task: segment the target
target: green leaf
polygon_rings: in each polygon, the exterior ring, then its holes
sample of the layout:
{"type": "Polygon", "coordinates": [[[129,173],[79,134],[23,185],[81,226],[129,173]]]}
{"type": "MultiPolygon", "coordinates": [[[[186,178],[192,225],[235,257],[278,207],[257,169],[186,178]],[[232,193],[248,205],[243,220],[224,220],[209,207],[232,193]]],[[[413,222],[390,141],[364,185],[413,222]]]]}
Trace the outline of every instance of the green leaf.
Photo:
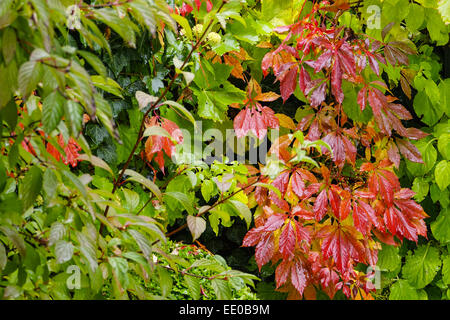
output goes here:
{"type": "Polygon", "coordinates": [[[77,50],[77,53],[85,59],[92,67],[97,73],[103,77],[107,77],[107,72],[106,68],[100,59],[95,55],[90,52],[82,50],[77,50]]]}
{"type": "Polygon", "coordinates": [[[192,235],[194,241],[200,237],[202,233],[206,230],[206,222],[202,217],[198,217],[190,215],[188,216],[187,217],[187,225],[192,235]]]}
{"type": "Polygon", "coordinates": [[[250,225],[252,221],[252,216],[253,216],[250,210],[247,205],[237,200],[229,200],[229,201],[233,206],[241,217],[246,221],[247,227],[247,229],[250,225]]]}
{"type": "Polygon", "coordinates": [[[32,166],[24,177],[23,181],[20,185],[19,193],[19,197],[23,202],[24,210],[26,210],[33,205],[35,200],[37,196],[40,192],[42,187],[42,171],[36,166],[32,166]]]}
{"type": "Polygon", "coordinates": [[[442,271],[442,279],[445,285],[450,285],[450,255],[446,255],[448,256],[443,257],[442,262],[443,260],[442,271]]]}
{"type": "Polygon", "coordinates": [[[204,180],[201,185],[201,191],[202,195],[206,202],[209,202],[214,191],[214,185],[213,181],[209,180],[204,180]]]}
{"type": "Polygon", "coordinates": [[[48,202],[52,199],[56,192],[56,190],[58,186],[58,181],[55,174],[51,169],[47,168],[44,173],[43,182],[42,189],[43,187],[45,197],[48,202]]]}
{"type": "Polygon", "coordinates": [[[211,281],[211,285],[216,295],[218,300],[228,300],[232,299],[232,295],[230,287],[228,282],[224,280],[218,279],[214,279],[211,281]]]}
{"type": "Polygon", "coordinates": [[[143,134],[143,137],[154,136],[154,135],[159,136],[168,137],[166,138],[172,139],[172,137],[167,131],[167,130],[159,126],[154,125],[147,128],[145,130],[143,134]]]}
{"type": "Polygon", "coordinates": [[[80,104],[74,101],[70,100],[66,100],[66,102],[64,105],[64,110],[65,118],[66,122],[68,122],[71,133],[73,136],[77,136],[81,132],[83,116],[83,109],[80,105],[80,104]]]}
{"type": "Polygon", "coordinates": [[[396,247],[389,245],[382,244],[382,248],[383,249],[378,252],[378,258],[377,265],[381,270],[394,271],[401,265],[401,258],[399,254],[399,249],[396,247]]]}
{"type": "Polygon", "coordinates": [[[145,186],[146,187],[155,194],[160,201],[162,200],[162,194],[159,188],[150,180],[146,178],[140,174],[130,169],[126,169],[128,170],[125,170],[124,174],[129,176],[131,176],[126,179],[129,180],[134,181],[139,183],[145,186]]]}
{"type": "Polygon", "coordinates": [[[434,237],[441,243],[444,244],[449,244],[450,242],[450,210],[449,208],[446,208],[442,209],[435,221],[432,222],[430,227],[434,237]]]}
{"type": "Polygon", "coordinates": [[[85,257],[92,272],[95,272],[98,267],[98,265],[96,253],[97,253],[96,246],[92,240],[82,233],[78,231],[76,231],[77,241],[78,239],[79,245],[79,249],[82,255],[85,257]]]}
{"type": "Polygon", "coordinates": [[[437,164],[434,172],[435,178],[435,180],[437,184],[441,190],[445,190],[450,183],[450,162],[446,160],[442,160],[437,164]]]}
{"type": "Polygon", "coordinates": [[[138,231],[133,229],[129,229],[128,231],[135,241],[147,260],[150,261],[152,250],[152,246],[149,240],[143,234],[138,231]]]}
{"type": "Polygon", "coordinates": [[[91,164],[95,166],[103,169],[110,173],[113,177],[114,175],[114,174],[112,170],[108,164],[104,161],[96,156],[92,155],[83,154],[78,156],[78,160],[85,161],[89,161],[91,164]]]}
{"type": "Polygon", "coordinates": [[[13,28],[8,28],[3,32],[2,45],[2,49],[4,60],[6,64],[9,64],[14,57],[16,51],[17,39],[15,31],[13,28]]]}
{"type": "Polygon", "coordinates": [[[134,30],[136,26],[127,18],[119,18],[117,11],[111,8],[102,8],[94,11],[94,13],[96,18],[110,27],[122,37],[127,43],[130,47],[135,48],[136,37],[134,30]]]}
{"type": "MultiPolygon", "coordinates": [[[[441,118],[443,114],[443,110],[440,108],[439,104],[435,104],[431,102],[429,97],[425,91],[419,91],[415,97],[413,102],[413,106],[418,116],[424,116],[420,119],[428,125],[431,126],[438,122],[440,118],[441,118]]],[[[430,82],[434,83],[433,81],[430,82]]]]}
{"type": "Polygon", "coordinates": [[[61,120],[64,114],[64,106],[65,100],[58,91],[54,91],[47,96],[43,101],[42,108],[42,120],[44,129],[48,135],[57,127],[61,120]]]}
{"type": "Polygon", "coordinates": [[[22,256],[23,258],[26,254],[26,248],[24,239],[19,234],[17,231],[9,227],[5,226],[0,226],[0,231],[4,233],[6,236],[12,243],[17,249],[22,256]]]}
{"type": "Polygon", "coordinates": [[[135,95],[136,99],[138,102],[139,108],[142,109],[148,106],[149,104],[152,105],[158,100],[158,98],[150,95],[141,91],[136,91],[135,95]]]}
{"type": "Polygon", "coordinates": [[[200,288],[200,280],[199,278],[188,275],[184,275],[184,277],[185,283],[188,288],[193,300],[199,300],[201,291],[200,288]]]}
{"type": "Polygon", "coordinates": [[[183,116],[188,120],[196,127],[195,119],[194,118],[190,112],[180,104],[174,101],[169,100],[161,103],[161,105],[169,105],[173,107],[178,111],[182,113],[182,117],[183,116]]]}
{"type": "Polygon", "coordinates": [[[66,229],[64,225],[60,222],[54,222],[51,227],[50,230],[50,232],[48,240],[48,245],[51,246],[55,244],[58,241],[64,238],[66,234],[66,229]]]}
{"type": "Polygon", "coordinates": [[[24,99],[27,99],[29,95],[35,88],[40,79],[41,75],[41,70],[40,63],[33,61],[29,61],[22,64],[19,70],[18,77],[19,89],[21,94],[24,99]]]}
{"type": "Polygon", "coordinates": [[[171,14],[171,17],[184,29],[185,33],[185,34],[189,40],[193,40],[192,32],[191,28],[187,19],[180,15],[176,14],[171,14]]]}
{"type": "Polygon", "coordinates": [[[433,279],[439,270],[441,266],[441,262],[438,249],[429,245],[423,245],[418,247],[412,255],[410,254],[406,257],[406,261],[403,267],[402,272],[403,276],[407,279],[410,285],[417,289],[421,289],[430,283],[433,279]]]}
{"type": "Polygon", "coordinates": [[[119,257],[110,257],[109,256],[108,261],[112,268],[113,272],[119,281],[122,287],[125,291],[128,287],[129,282],[128,275],[128,264],[127,260],[119,257]]]}
{"type": "Polygon", "coordinates": [[[450,160],[450,134],[446,133],[441,135],[438,140],[438,149],[444,159],[449,160],[450,160]]]}
{"type": "Polygon", "coordinates": [[[91,80],[95,86],[105,91],[110,93],[123,99],[122,90],[122,89],[118,83],[109,77],[105,79],[103,76],[99,76],[95,75],[91,76],[91,80]]]}
{"type": "Polygon", "coordinates": [[[410,3],[409,6],[409,12],[405,19],[407,28],[411,31],[413,32],[419,29],[422,25],[424,21],[425,16],[424,13],[424,8],[421,6],[415,3],[410,3]]]}
{"type": "Polygon", "coordinates": [[[416,201],[420,202],[424,200],[424,198],[428,195],[429,189],[429,185],[427,181],[423,178],[419,177],[416,177],[413,182],[412,190],[416,193],[414,197],[416,201]]]}
{"type": "Polygon", "coordinates": [[[418,291],[409,284],[407,280],[399,279],[390,289],[389,301],[390,300],[418,300],[419,296],[418,291]]]}
{"type": "Polygon", "coordinates": [[[449,24],[450,22],[450,1],[446,0],[439,0],[438,3],[438,10],[441,15],[443,20],[446,23],[444,24],[449,24]]]}
{"type": "Polygon", "coordinates": [[[216,44],[211,47],[214,52],[218,55],[221,56],[226,53],[230,51],[239,51],[240,47],[239,42],[235,39],[229,34],[227,33],[223,38],[222,36],[222,41],[217,44],[216,44]]]}
{"type": "Polygon", "coordinates": [[[171,198],[176,201],[180,203],[186,210],[189,214],[194,214],[194,208],[192,203],[188,196],[184,193],[180,192],[173,191],[175,192],[165,192],[164,195],[165,199],[167,197],[171,198]]]}
{"type": "Polygon", "coordinates": [[[0,272],[4,269],[7,263],[7,257],[5,248],[1,242],[0,243],[0,272]]]}
{"type": "Polygon", "coordinates": [[[59,265],[70,260],[71,259],[73,254],[74,248],[73,244],[64,240],[60,240],[56,242],[55,247],[55,251],[56,261],[59,265]]]}
{"type": "Polygon", "coordinates": [[[406,160],[407,167],[408,171],[412,173],[415,176],[422,176],[429,172],[435,165],[437,158],[437,152],[435,148],[432,143],[429,143],[429,140],[421,139],[422,140],[412,142],[418,149],[421,153],[424,164],[420,163],[416,163],[409,160],[406,160]]]}
{"type": "Polygon", "coordinates": [[[170,273],[164,268],[159,266],[158,270],[159,278],[160,282],[159,282],[161,289],[161,295],[165,297],[171,292],[173,284],[173,280],[170,273]]]}

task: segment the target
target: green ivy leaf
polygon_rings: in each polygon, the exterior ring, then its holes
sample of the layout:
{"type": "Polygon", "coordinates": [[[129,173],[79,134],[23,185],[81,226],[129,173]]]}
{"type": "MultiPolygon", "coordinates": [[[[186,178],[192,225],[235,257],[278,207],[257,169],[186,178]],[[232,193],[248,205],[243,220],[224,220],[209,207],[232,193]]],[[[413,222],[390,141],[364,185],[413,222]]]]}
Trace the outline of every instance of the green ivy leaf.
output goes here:
{"type": "Polygon", "coordinates": [[[403,267],[402,272],[403,275],[414,288],[419,289],[423,288],[431,282],[439,270],[441,266],[441,261],[439,255],[439,250],[436,248],[429,245],[423,245],[418,247],[412,255],[410,254],[406,257],[406,261],[403,267]]]}
{"type": "Polygon", "coordinates": [[[447,244],[450,243],[450,212],[449,208],[446,208],[442,210],[441,211],[436,219],[436,220],[431,223],[431,230],[433,234],[433,235],[439,242],[443,244],[447,244]]]}
{"type": "Polygon", "coordinates": [[[450,134],[446,133],[441,135],[438,140],[438,149],[441,154],[446,160],[450,160],[450,134]]]}
{"type": "Polygon", "coordinates": [[[429,189],[429,185],[427,181],[423,178],[419,177],[416,177],[413,182],[412,190],[416,193],[414,197],[416,201],[420,202],[424,200],[424,198],[428,195],[429,189]]]}
{"type": "Polygon", "coordinates": [[[399,249],[400,248],[389,245],[382,244],[382,248],[383,249],[378,252],[378,257],[377,266],[382,270],[393,271],[397,269],[401,264],[401,258],[399,254],[399,249]]]}
{"type": "Polygon", "coordinates": [[[435,178],[435,180],[437,184],[441,190],[445,190],[450,183],[450,162],[446,160],[442,160],[437,164],[434,172],[435,178]]]}
{"type": "Polygon", "coordinates": [[[399,279],[390,289],[390,294],[389,299],[392,300],[418,300],[419,296],[418,291],[409,284],[407,280],[399,279]]]}

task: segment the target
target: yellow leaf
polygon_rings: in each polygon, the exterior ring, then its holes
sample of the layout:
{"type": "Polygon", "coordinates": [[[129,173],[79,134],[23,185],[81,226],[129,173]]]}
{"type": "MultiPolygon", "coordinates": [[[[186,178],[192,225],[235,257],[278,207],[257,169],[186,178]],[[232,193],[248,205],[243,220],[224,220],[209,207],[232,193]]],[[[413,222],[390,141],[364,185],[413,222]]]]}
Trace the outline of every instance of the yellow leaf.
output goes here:
{"type": "Polygon", "coordinates": [[[279,122],[280,126],[281,126],[288,129],[295,130],[296,128],[296,126],[294,122],[291,118],[286,115],[282,114],[275,114],[275,115],[279,120],[279,122]]]}

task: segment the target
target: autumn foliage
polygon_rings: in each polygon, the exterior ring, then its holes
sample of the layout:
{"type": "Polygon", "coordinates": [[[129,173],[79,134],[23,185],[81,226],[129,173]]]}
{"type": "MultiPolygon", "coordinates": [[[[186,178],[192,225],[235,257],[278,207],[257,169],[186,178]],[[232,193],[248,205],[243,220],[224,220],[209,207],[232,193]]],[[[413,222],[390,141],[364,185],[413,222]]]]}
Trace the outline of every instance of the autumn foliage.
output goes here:
{"type": "MultiPolygon", "coordinates": [[[[403,42],[385,43],[374,40],[362,34],[354,34],[342,27],[325,27],[323,11],[332,10],[327,6],[316,4],[310,13],[294,24],[276,28],[277,32],[286,36],[281,44],[266,54],[262,61],[262,71],[266,77],[271,71],[279,82],[282,101],[286,101],[298,87],[307,99],[314,112],[304,117],[298,124],[294,135],[281,136],[272,146],[268,154],[277,154],[284,168],[273,178],[261,174],[258,179],[278,189],[279,194],[262,186],[247,189],[248,194],[257,202],[255,225],[246,235],[242,246],[256,247],[255,258],[259,268],[270,262],[276,266],[275,276],[277,289],[290,293],[289,298],[314,298],[316,289],[323,289],[331,299],[339,289],[348,297],[355,298],[365,296],[374,288],[369,275],[356,269],[358,264],[375,267],[381,242],[397,246],[404,238],[417,242],[419,236],[428,236],[424,219],[427,215],[419,204],[412,200],[414,192],[401,186],[394,169],[399,166],[400,155],[414,162],[422,163],[420,153],[410,141],[422,138],[427,135],[416,128],[405,128],[401,121],[411,119],[411,114],[390,93],[380,74],[380,64],[408,64],[407,55],[415,51],[403,42]],[[341,107],[345,97],[342,87],[344,81],[358,87],[357,101],[361,111],[369,107],[374,116],[366,123],[351,121],[341,107]],[[308,147],[307,142],[320,140],[329,145],[332,152],[325,147],[318,150],[308,147]],[[298,156],[299,152],[307,153],[316,165],[301,160],[298,156]]],[[[260,103],[276,100],[277,94],[263,94],[255,80],[250,80],[247,88],[248,98],[243,103],[243,107],[234,120],[235,133],[240,137],[251,131],[259,138],[264,138],[267,128],[277,128],[278,124],[272,110],[260,103]]]]}

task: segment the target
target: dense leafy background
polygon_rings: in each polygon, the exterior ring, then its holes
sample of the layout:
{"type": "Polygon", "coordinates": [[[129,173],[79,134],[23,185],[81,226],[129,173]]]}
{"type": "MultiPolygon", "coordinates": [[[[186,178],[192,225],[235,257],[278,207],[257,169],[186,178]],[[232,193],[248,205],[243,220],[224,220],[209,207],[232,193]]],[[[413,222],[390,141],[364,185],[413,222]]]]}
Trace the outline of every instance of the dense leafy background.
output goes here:
{"type": "MultiPolygon", "coordinates": [[[[0,296],[5,299],[269,299],[299,298],[338,299],[450,299],[450,216],[449,205],[450,159],[449,1],[376,0],[323,2],[296,0],[270,1],[146,1],[3,0],[0,4],[0,142],[0,296]],[[363,162],[379,164],[383,158],[391,159],[387,170],[400,178],[399,186],[414,190],[413,198],[426,213],[426,238],[421,230],[408,233],[394,225],[385,233],[397,235],[396,243],[372,236],[370,244],[361,245],[373,226],[354,222],[355,208],[344,217],[326,199],[310,192],[308,208],[317,217],[294,217],[305,187],[319,182],[328,185],[343,172],[344,179],[366,183],[369,177],[355,178],[363,162]],[[254,167],[238,163],[182,161],[176,165],[169,157],[184,148],[176,128],[187,129],[196,140],[194,120],[201,120],[203,132],[212,127],[223,132],[234,128],[237,136],[254,135],[258,144],[279,145],[266,133],[269,128],[280,128],[280,134],[297,140],[285,151],[295,156],[294,167],[310,172],[297,171],[304,185],[275,181],[281,167],[273,160],[254,167]],[[403,117],[394,125],[371,110],[378,106],[369,89],[368,103],[358,95],[363,87],[358,75],[368,81],[383,81],[385,85],[371,86],[383,95],[396,97],[403,117]],[[340,231],[328,231],[347,217],[345,237],[357,239],[346,250],[366,249],[379,259],[374,261],[353,252],[337,259],[336,251],[322,245],[340,231]],[[318,42],[324,30],[340,30],[338,34],[353,50],[350,56],[346,47],[318,60],[327,48],[318,42]],[[328,259],[319,258],[320,278],[300,277],[307,263],[297,251],[320,252],[315,245],[321,246],[328,259]],[[300,47],[298,58],[285,54],[268,63],[272,51],[295,45],[297,40],[308,34],[317,42],[310,53],[300,47]],[[323,77],[330,87],[322,92],[316,86],[306,91],[298,81],[297,66],[304,66],[313,81],[323,77]],[[356,44],[368,38],[367,65],[353,74],[351,63],[340,68],[335,61],[357,63],[356,44]],[[312,227],[324,229],[322,236],[310,235],[314,242],[307,250],[289,235],[312,227]],[[257,250],[246,247],[257,243],[250,231],[262,226],[270,215],[278,217],[257,250]],[[374,292],[366,283],[367,264],[381,271],[381,286],[374,292]],[[361,130],[332,140],[332,131],[341,126],[343,114],[348,118],[345,130],[354,126],[361,130]],[[66,285],[71,265],[80,268],[80,289],[71,289],[66,285]],[[308,128],[313,115],[325,124],[319,134],[308,128]],[[287,32],[317,20],[306,32],[286,37],[287,32]],[[379,27],[368,28],[374,17],[371,5],[380,9],[379,27]],[[331,167],[332,181],[327,184],[325,171],[314,168],[331,167]],[[417,128],[429,135],[401,129],[417,128]],[[280,191],[287,202],[279,202],[280,191]],[[366,135],[372,143],[362,144],[366,135]]],[[[388,202],[392,189],[376,194],[377,199],[388,202]]],[[[368,169],[374,177],[383,171],[368,169]]],[[[377,208],[376,202],[358,199],[377,208]]]]}

